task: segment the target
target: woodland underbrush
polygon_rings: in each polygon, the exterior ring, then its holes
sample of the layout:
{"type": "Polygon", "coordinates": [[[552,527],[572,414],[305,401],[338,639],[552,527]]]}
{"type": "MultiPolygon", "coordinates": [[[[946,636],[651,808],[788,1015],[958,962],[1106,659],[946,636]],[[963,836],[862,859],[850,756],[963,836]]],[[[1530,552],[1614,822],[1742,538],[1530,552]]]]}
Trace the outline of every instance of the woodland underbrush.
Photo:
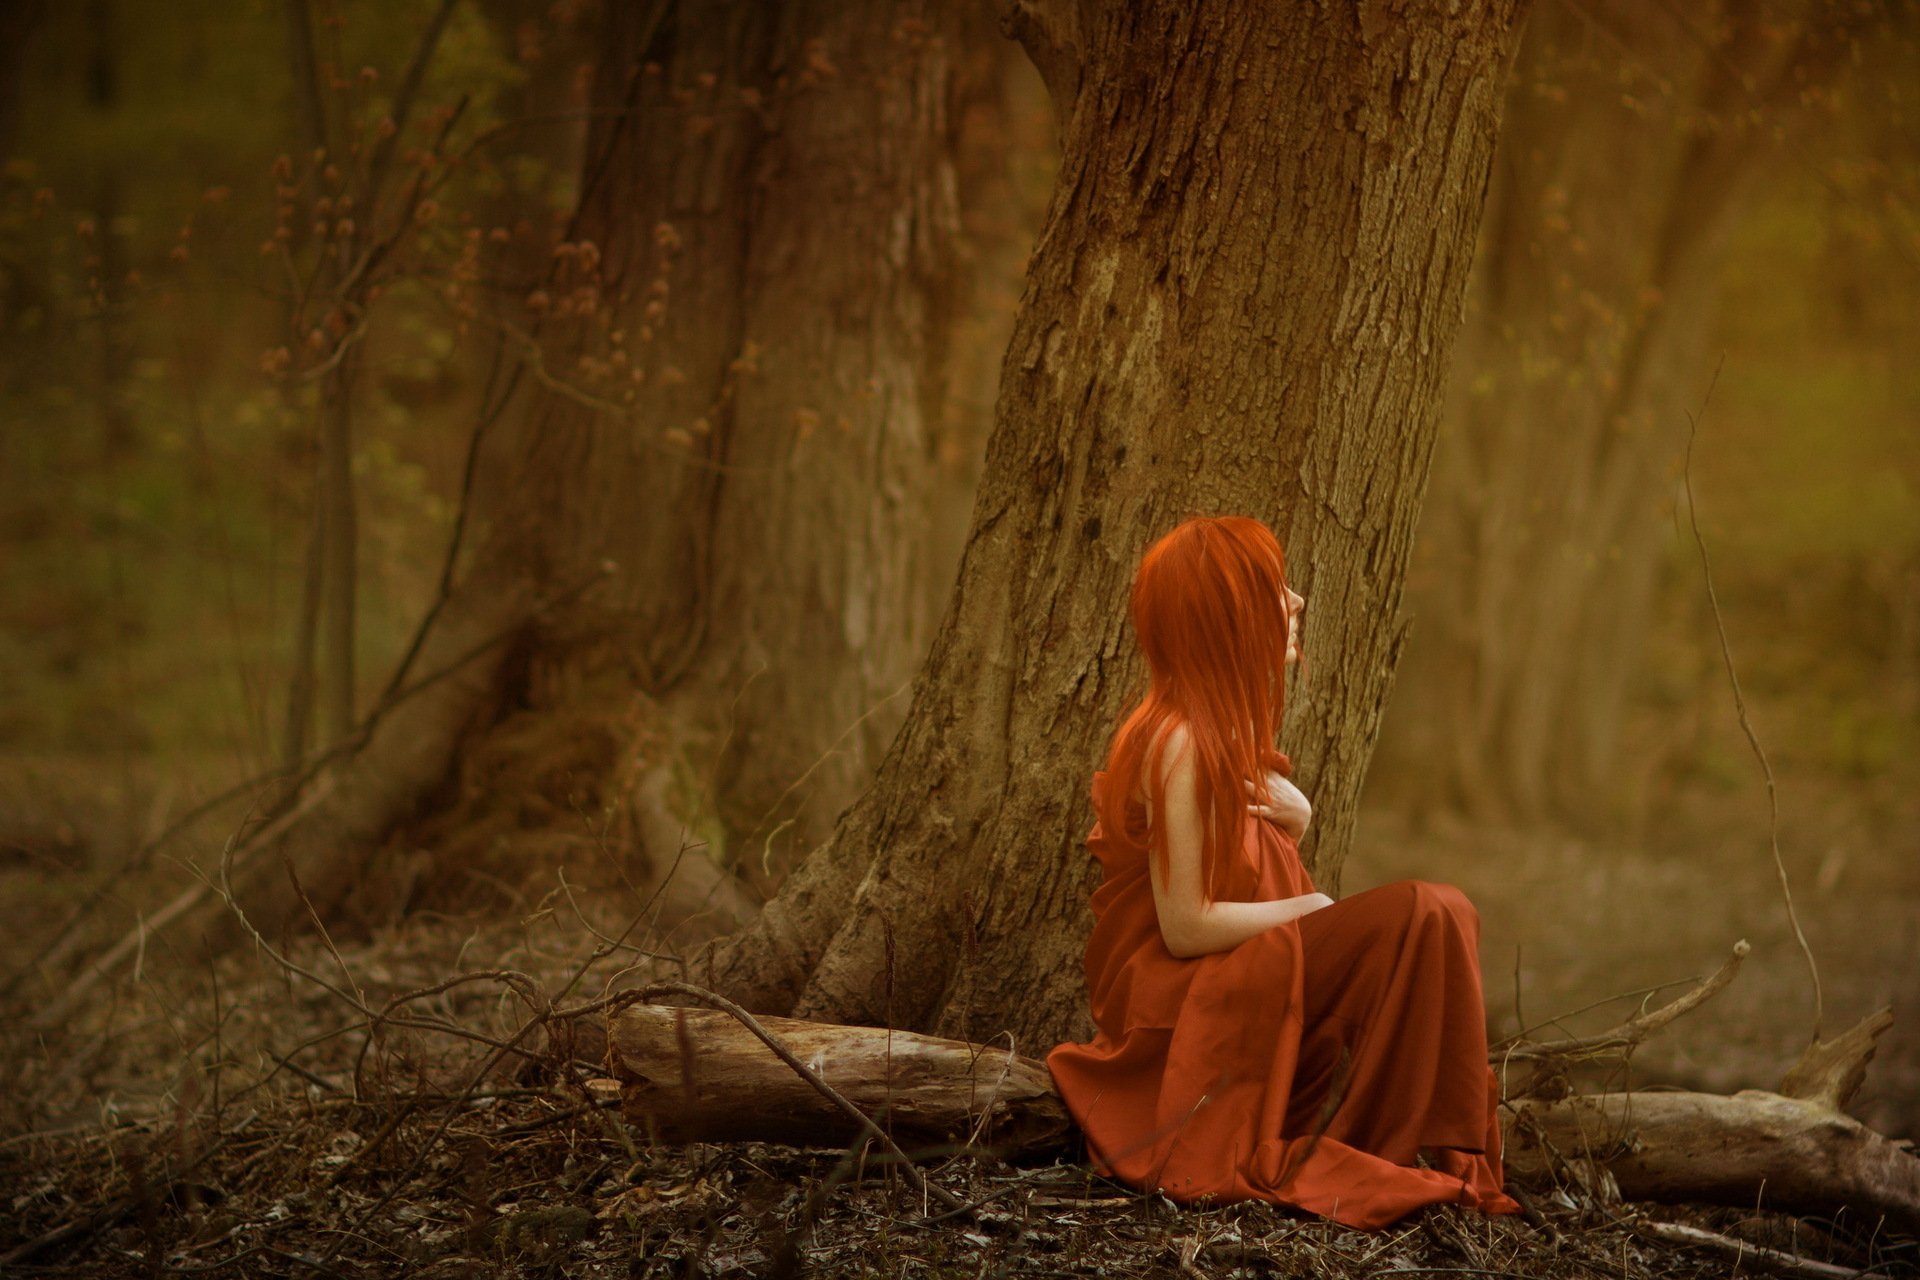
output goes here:
{"type": "Polygon", "coordinates": [[[1865,1223],[1795,1218],[1764,1211],[1627,1205],[1577,1178],[1525,1188],[1527,1214],[1502,1220],[1437,1208],[1381,1232],[1354,1232],[1270,1206],[1183,1207],[1109,1183],[1072,1160],[1010,1166],[986,1151],[911,1152],[926,1180],[967,1207],[956,1212],[918,1188],[879,1149],[799,1150],[758,1144],[662,1146],[623,1118],[592,1028],[633,969],[634,948],[569,917],[562,900],[507,925],[416,918],[365,942],[336,946],[322,935],[282,951],[260,946],[196,970],[157,958],[56,1025],[38,1025],[30,1002],[6,1010],[0,1143],[0,1273],[27,1276],[790,1276],[805,1275],[1714,1277],[1741,1274],[1920,1276],[1920,1245],[1865,1223]]]}

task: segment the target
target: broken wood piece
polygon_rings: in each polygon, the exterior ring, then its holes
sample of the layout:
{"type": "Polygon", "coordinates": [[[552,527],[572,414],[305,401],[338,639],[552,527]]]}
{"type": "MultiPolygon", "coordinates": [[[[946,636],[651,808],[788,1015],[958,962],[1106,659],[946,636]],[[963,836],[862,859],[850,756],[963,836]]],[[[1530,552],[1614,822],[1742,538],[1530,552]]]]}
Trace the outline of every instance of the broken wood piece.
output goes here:
{"type": "Polygon", "coordinates": [[[1512,1175],[1552,1175],[1560,1163],[1589,1160],[1611,1174],[1625,1199],[1712,1203],[1831,1215],[1845,1209],[1871,1223],[1878,1216],[1906,1233],[1920,1231],[1920,1157],[1831,1106],[1751,1089],[1727,1096],[1681,1091],[1577,1095],[1553,1101],[1523,1100],[1506,1105],[1506,1166],[1512,1175]]]}
{"type": "Polygon", "coordinates": [[[1874,1054],[1878,1037],[1891,1027],[1894,1017],[1890,1007],[1884,1007],[1831,1040],[1825,1040],[1816,1035],[1795,1065],[1787,1072],[1778,1089],[1781,1095],[1822,1103],[1837,1110],[1843,1110],[1864,1081],[1866,1068],[1874,1054]]]}
{"type": "Polygon", "coordinates": [[[1664,1222],[1645,1222],[1634,1225],[1636,1231],[1668,1242],[1715,1253],[1727,1258],[1735,1264],[1736,1274],[1742,1263],[1759,1267],[1794,1280],[1844,1280],[1866,1274],[1856,1268],[1841,1266],[1762,1246],[1684,1224],[1664,1222]]]}
{"type": "MultiPolygon", "coordinates": [[[[1000,1046],[986,1046],[899,1031],[768,1017],[758,1021],[801,1061],[900,1142],[918,1145],[979,1144],[1008,1155],[1063,1148],[1071,1123],[1043,1065],[1000,1046]]],[[[846,1146],[860,1129],[731,1015],[712,1011],[637,1005],[619,1012],[610,1028],[610,1073],[624,1082],[626,1114],[660,1141],[769,1141],[803,1145],[846,1146]]]]}

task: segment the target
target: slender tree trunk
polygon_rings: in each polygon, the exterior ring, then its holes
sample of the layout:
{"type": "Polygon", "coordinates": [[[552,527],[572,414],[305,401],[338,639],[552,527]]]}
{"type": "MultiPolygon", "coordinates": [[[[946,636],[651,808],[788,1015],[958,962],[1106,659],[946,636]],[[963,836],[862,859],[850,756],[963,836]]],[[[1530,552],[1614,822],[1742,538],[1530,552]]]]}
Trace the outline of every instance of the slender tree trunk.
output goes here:
{"type": "MultiPolygon", "coordinates": [[[[303,566],[300,606],[295,625],[285,721],[280,756],[283,769],[296,770],[309,751],[318,683],[317,664],[318,643],[327,590],[328,541],[327,502],[329,458],[324,450],[316,450],[308,544],[303,566]]],[[[285,0],[283,14],[286,23],[288,56],[301,145],[309,155],[327,148],[330,133],[313,42],[312,17],[307,0],[285,0]]],[[[296,219],[289,229],[293,238],[289,247],[296,253],[306,243],[308,223],[296,219]]]]}
{"type": "Polygon", "coordinates": [[[762,1011],[950,1030],[980,1040],[1005,1031],[1027,1052],[1086,1025],[1080,962],[1093,874],[1084,851],[1090,774],[1142,674],[1123,615],[1128,581],[1146,543],[1191,511],[1247,511],[1275,524],[1307,596],[1313,679],[1295,692],[1284,739],[1316,804],[1315,874],[1336,886],[1358,791],[1400,643],[1394,619],[1484,192],[1519,6],[1497,1],[1453,8],[1326,10],[1254,3],[1203,7],[1166,3],[1017,6],[1011,16],[1062,107],[1065,155],[1005,364],[996,422],[959,579],[908,716],[872,787],[748,929],[698,957],[695,975],[762,1011]]]}
{"type": "Polygon", "coordinates": [[[353,444],[352,411],[354,352],[348,351],[337,366],[324,376],[320,395],[319,424],[322,484],[314,499],[321,509],[323,584],[321,621],[325,639],[324,692],[324,730],[328,746],[350,739],[356,724],[356,604],[358,580],[356,487],[352,469],[353,444]]]}
{"type": "Polygon", "coordinates": [[[11,160],[18,134],[22,81],[31,40],[46,11],[46,0],[0,0],[0,170],[11,160]]]}
{"type": "MultiPolygon", "coordinates": [[[[99,325],[98,375],[95,386],[103,456],[110,460],[124,456],[135,447],[135,427],[126,389],[134,350],[125,323],[127,281],[130,265],[123,228],[123,194],[117,159],[106,157],[95,179],[93,197],[97,258],[92,270],[99,325]]],[[[110,116],[121,108],[119,32],[113,0],[91,0],[88,9],[87,103],[100,116],[110,116]]]]}
{"type": "Polygon", "coordinates": [[[1408,591],[1415,637],[1381,754],[1391,791],[1428,806],[1464,805],[1483,816],[1537,816],[1552,810],[1591,816],[1617,788],[1619,726],[1655,593],[1688,412],[1697,408],[1712,371],[1708,341],[1726,235],[1747,205],[1752,181],[1801,91],[1827,78],[1844,41],[1807,10],[1802,26],[1742,5],[1686,14],[1651,0],[1609,0],[1596,6],[1549,0],[1531,24],[1514,82],[1436,473],[1408,591]]]}
{"type": "Polygon", "coordinates": [[[314,472],[312,511],[308,523],[308,541],[303,565],[299,608],[292,637],[294,646],[287,692],[287,704],[280,759],[283,769],[296,771],[307,755],[311,739],[311,719],[315,701],[317,645],[325,578],[325,514],[319,495],[325,490],[319,467],[314,472]]]}

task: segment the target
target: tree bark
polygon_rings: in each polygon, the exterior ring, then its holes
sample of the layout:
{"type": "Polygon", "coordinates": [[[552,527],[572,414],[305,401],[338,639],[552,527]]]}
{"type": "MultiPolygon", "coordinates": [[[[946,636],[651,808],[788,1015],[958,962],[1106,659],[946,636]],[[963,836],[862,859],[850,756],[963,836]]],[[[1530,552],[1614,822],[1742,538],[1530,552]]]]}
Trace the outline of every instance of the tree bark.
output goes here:
{"type": "Polygon", "coordinates": [[[941,399],[954,203],[948,116],[953,33],[942,11],[883,4],[742,4],[613,8],[595,106],[611,116],[586,148],[609,158],[584,196],[574,240],[599,261],[572,274],[595,309],[572,336],[592,357],[624,370],[624,421],[559,401],[533,414],[516,463],[500,469],[516,490],[502,519],[513,544],[490,571],[569,579],[610,557],[621,571],[602,607],[628,636],[641,683],[710,739],[695,761],[712,771],[715,800],[731,833],[778,866],[783,848],[818,837],[863,782],[903,709],[897,696],[930,639],[924,519],[931,476],[932,421],[941,399]]]}
{"type": "Polygon", "coordinates": [[[1079,87],[1063,126],[1064,158],[1005,364],[995,426],[959,579],[906,721],[872,786],[749,929],[698,956],[693,976],[757,1010],[1012,1039],[1028,1053],[1087,1026],[1080,962],[1093,874],[1084,852],[1090,774],[1142,674],[1123,620],[1128,581],[1146,543],[1191,511],[1249,512],[1274,524],[1307,595],[1312,679],[1294,690],[1284,740],[1316,805],[1315,874],[1336,886],[1364,770],[1402,636],[1393,624],[1489,164],[1518,5],[1495,1],[1452,9],[1332,11],[1265,5],[1084,4],[1073,13],[1079,87]]]}
{"type": "MultiPolygon", "coordinates": [[[[956,72],[959,17],[945,5],[734,3],[607,6],[577,211],[554,248],[552,270],[498,324],[522,370],[520,400],[477,456],[470,526],[482,531],[436,621],[432,655],[445,662],[488,633],[500,640],[444,691],[392,713],[285,847],[318,914],[334,913],[380,849],[411,858],[463,824],[461,806],[491,804],[489,844],[543,873],[559,826],[624,856],[653,831],[646,854],[661,873],[703,832],[687,811],[717,808],[742,862],[777,876],[789,848],[815,840],[860,787],[904,709],[904,688],[931,635],[936,431],[945,401],[956,225],[954,106],[979,87],[956,72]],[[499,794],[505,756],[555,790],[527,802],[499,794]],[[643,800],[681,791],[670,813],[639,812],[643,800]],[[400,773],[382,765],[386,741],[406,760],[400,773]]],[[[273,856],[239,886],[250,916],[271,932],[308,913],[273,856]]],[[[453,840],[427,879],[458,880],[476,869],[453,840]]],[[[716,880],[731,925],[746,901],[716,880]]]]}
{"type": "Polygon", "coordinates": [[[1381,746],[1388,792],[1423,807],[1463,806],[1483,817],[1596,816],[1600,796],[1615,798],[1620,725],[1660,576],[1661,552],[1689,411],[1697,410],[1712,372],[1707,347],[1726,237],[1750,201],[1752,181],[1807,88],[1825,82],[1846,42],[1825,13],[1801,5],[1795,23],[1751,6],[1721,5],[1690,17],[1652,0],[1610,0],[1598,5],[1547,2],[1530,25],[1513,85],[1437,459],[1433,490],[1409,578],[1409,611],[1416,623],[1397,704],[1381,746]]]}

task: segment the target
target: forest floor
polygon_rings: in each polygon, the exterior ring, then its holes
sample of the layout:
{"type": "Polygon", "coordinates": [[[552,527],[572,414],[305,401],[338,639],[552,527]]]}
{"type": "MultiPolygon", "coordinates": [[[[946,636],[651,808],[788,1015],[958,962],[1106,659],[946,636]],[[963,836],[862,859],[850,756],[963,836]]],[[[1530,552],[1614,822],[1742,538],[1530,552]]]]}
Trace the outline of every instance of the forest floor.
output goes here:
{"type": "MultiPolygon", "coordinates": [[[[1874,1276],[1920,1276],[1920,1243],[1860,1225],[1744,1210],[1624,1205],[1576,1185],[1531,1187],[1528,1216],[1498,1220],[1434,1209],[1384,1232],[1353,1232],[1266,1205],[1179,1208],[1101,1180],[1079,1162],[1009,1166],[983,1154],[929,1154],[928,1176],[975,1209],[950,1215],[870,1154],[740,1146],[652,1146],[594,1091],[595,1055],[534,1036],[504,1051],[528,1022],[528,993],[500,975],[510,969],[562,1003],[591,999],[621,982],[623,953],[602,954],[587,922],[550,897],[507,919],[416,914],[367,938],[304,941],[281,959],[250,949],[210,966],[180,963],[157,938],[129,977],[49,1026],[35,1025],[36,1010],[60,991],[32,978],[0,997],[0,1276],[593,1276],[926,1275],[1682,1277],[1762,1273],[1760,1260],[1681,1245],[1660,1234],[1672,1222],[1874,1276]],[[406,998],[376,1034],[370,1012],[406,998]]],[[[1771,1087],[1811,1029],[1810,993],[1750,795],[1704,793],[1668,810],[1654,836],[1633,840],[1409,824],[1388,811],[1366,814],[1342,890],[1410,876],[1458,882],[1480,906],[1491,1030],[1497,1036],[1540,1025],[1587,1031],[1616,1021],[1650,990],[1708,973],[1742,937],[1755,951],[1731,988],[1650,1043],[1601,1086],[1771,1087]]],[[[1795,795],[1783,838],[1802,924],[1821,963],[1829,1033],[1889,1002],[1897,1015],[1854,1110],[1883,1133],[1920,1131],[1920,801],[1897,798],[1865,818],[1795,795]]],[[[99,871],[46,858],[0,867],[0,985],[15,974],[99,871]]]]}
{"type": "Polygon", "coordinates": [[[958,1215],[929,1203],[873,1153],[797,1150],[759,1145],[668,1147],[651,1144],[587,1083],[600,1074],[592,1053],[536,1034],[516,1040],[543,999],[578,1003],[618,980],[620,955],[596,956],[592,935],[552,912],[508,923],[418,919],[356,944],[310,939],[279,957],[247,951],[193,974],[157,966],[56,1026],[33,1028],[30,1007],[8,1011],[0,1100],[0,1275],[95,1276],[1093,1276],[1281,1276],[1702,1277],[1760,1273],[1755,1260],[1677,1244],[1657,1234],[1672,1222],[1873,1276],[1920,1276],[1920,1243],[1859,1225],[1754,1211],[1622,1205],[1573,1185],[1532,1187],[1526,1217],[1492,1219],[1444,1207],[1383,1231],[1359,1233],[1263,1204],[1185,1209],[1102,1180],[1080,1162],[1009,1165],[983,1154],[930,1153],[924,1168],[972,1211],[958,1215]],[[393,1009],[376,1034],[367,1010],[393,1009]]]}
{"type": "Polygon", "coordinates": [[[1436,1208],[1381,1232],[1353,1232],[1260,1204],[1196,1210],[1127,1192],[1066,1163],[1016,1169],[973,1158],[935,1162],[932,1180],[979,1208],[960,1217],[927,1205],[901,1180],[853,1171],[846,1154],[748,1145],[651,1150],[636,1146],[613,1119],[548,1099],[494,1097],[447,1110],[423,1109],[395,1130],[396,1103],[234,1113],[214,1153],[164,1184],[139,1180],[132,1133],[61,1148],[44,1143],[10,1147],[0,1159],[0,1177],[23,1189],[0,1246],[26,1258],[5,1268],[8,1275],[88,1275],[744,1277],[809,1275],[1314,1277],[1467,1276],[1562,1278],[1725,1277],[1743,1269],[1735,1257],[1676,1246],[1655,1235],[1656,1223],[1678,1221],[1830,1264],[1877,1265],[1876,1276],[1918,1275],[1910,1242],[1851,1238],[1824,1225],[1741,1211],[1639,1213],[1552,1200],[1531,1221],[1436,1208]],[[32,1244],[76,1223],[81,1231],[37,1248],[32,1244]]]}
{"type": "Polygon", "coordinates": [[[1496,1220],[1442,1206],[1379,1232],[1356,1232],[1266,1205],[1187,1208],[1130,1192],[1069,1161],[1011,1166],[986,1154],[930,1155],[926,1173],[971,1209],[945,1212],[871,1153],[736,1146],[653,1146],[588,1086],[596,1065],[553,1052],[499,1053],[524,1020],[526,1003],[492,973],[406,1001],[377,1035],[362,1010],[444,981],[480,955],[515,964],[550,995],[606,981],[593,965],[558,963],[560,933],[525,927],[483,933],[420,921],[375,941],[337,948],[310,941],[278,963],[246,955],[145,999],[90,1007],[62,1027],[25,1035],[13,1020],[4,1095],[11,1122],[0,1146],[0,1274],[11,1276],[1142,1276],[1522,1276],[1629,1279],[1756,1273],[1755,1261],[1660,1238],[1676,1222],[1830,1267],[1871,1268],[1875,1276],[1920,1276],[1920,1244],[1865,1227],[1733,1209],[1670,1209],[1613,1203],[1572,1186],[1532,1187],[1526,1217],[1496,1220]]]}

